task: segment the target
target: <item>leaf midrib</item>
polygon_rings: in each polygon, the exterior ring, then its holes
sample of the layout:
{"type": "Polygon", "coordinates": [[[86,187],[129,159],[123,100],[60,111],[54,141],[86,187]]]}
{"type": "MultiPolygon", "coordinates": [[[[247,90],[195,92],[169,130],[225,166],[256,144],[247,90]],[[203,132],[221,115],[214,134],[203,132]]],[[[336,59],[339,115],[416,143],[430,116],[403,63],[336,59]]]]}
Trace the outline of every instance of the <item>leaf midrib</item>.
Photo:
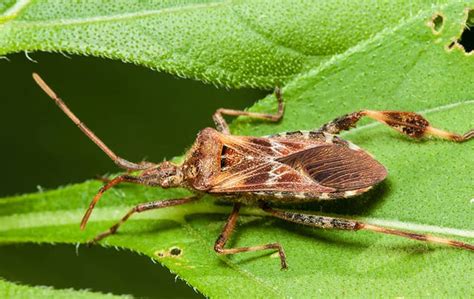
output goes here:
{"type": "Polygon", "coordinates": [[[154,10],[145,10],[129,13],[117,14],[108,16],[106,15],[92,16],[94,17],[76,18],[64,19],[45,21],[30,21],[16,20],[16,18],[24,7],[19,10],[15,11],[11,14],[6,13],[0,17],[0,24],[2,23],[2,19],[6,19],[10,22],[15,21],[15,25],[23,26],[24,28],[41,26],[42,27],[48,27],[72,25],[78,25],[89,24],[127,20],[131,20],[144,17],[156,16],[161,14],[174,13],[198,9],[213,8],[230,4],[230,1],[224,0],[226,1],[219,1],[204,3],[186,5],[174,7],[170,7],[154,10]]]}
{"type": "MultiPolygon", "coordinates": [[[[50,226],[50,219],[57,219],[58,215],[70,214],[67,218],[62,217],[63,221],[55,225],[64,225],[77,224],[84,212],[84,209],[75,209],[73,210],[45,211],[32,213],[16,214],[0,217],[0,231],[7,231],[13,229],[17,229],[36,228],[50,226]],[[34,226],[32,221],[18,221],[20,217],[34,219],[34,226]],[[14,220],[10,226],[10,219],[14,220]],[[20,226],[18,222],[24,223],[20,226]]],[[[443,226],[437,226],[421,223],[394,220],[390,219],[366,217],[359,217],[352,215],[337,214],[338,217],[348,217],[352,219],[365,221],[374,224],[378,224],[385,223],[385,226],[389,226],[394,228],[407,229],[418,231],[418,227],[425,232],[457,236],[469,238],[474,238],[474,231],[467,229],[443,226]],[[391,226],[387,223],[393,223],[391,226]]],[[[192,208],[193,212],[192,214],[182,207],[170,207],[164,212],[154,211],[142,214],[136,214],[132,220],[170,220],[175,221],[181,224],[186,224],[184,217],[194,214],[229,214],[230,206],[207,205],[197,204],[192,208]]],[[[120,218],[131,205],[118,205],[112,207],[96,208],[94,216],[90,222],[96,222],[113,221],[120,218]]],[[[251,207],[243,207],[241,215],[246,216],[269,216],[257,208],[251,207]]],[[[324,213],[324,215],[329,215],[329,213],[324,213]]]]}
{"type": "Polygon", "coordinates": [[[18,0],[17,2],[8,9],[4,11],[5,12],[1,15],[0,16],[0,23],[2,19],[2,17],[10,18],[13,18],[17,16],[23,10],[29,5],[30,5],[32,0],[18,0]]]}

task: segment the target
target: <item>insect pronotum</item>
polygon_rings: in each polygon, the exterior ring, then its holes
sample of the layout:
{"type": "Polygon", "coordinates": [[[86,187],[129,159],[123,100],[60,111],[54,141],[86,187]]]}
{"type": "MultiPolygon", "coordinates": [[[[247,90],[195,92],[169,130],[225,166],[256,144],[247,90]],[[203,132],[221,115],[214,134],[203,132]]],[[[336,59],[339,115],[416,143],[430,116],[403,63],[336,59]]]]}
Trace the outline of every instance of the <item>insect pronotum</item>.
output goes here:
{"type": "Polygon", "coordinates": [[[303,131],[287,132],[264,137],[232,136],[223,115],[237,116],[241,115],[277,122],[283,117],[284,107],[281,90],[277,87],[274,92],[278,102],[278,111],[275,115],[226,109],[218,109],[213,116],[217,129],[206,128],[199,132],[195,143],[187,153],[183,163],[179,165],[167,161],[157,164],[149,162],[133,163],[118,156],[75,116],[58,96],[38,75],[33,73],[34,80],[71,120],[106,154],[120,167],[128,171],[139,171],[139,175],[124,174],[107,181],[91,202],[79,226],[84,229],[94,207],[105,191],[120,183],[126,182],[162,188],[184,187],[194,192],[194,196],[139,204],[133,208],[120,220],[106,231],[97,235],[91,242],[97,242],[112,234],[135,213],[194,202],[206,194],[225,197],[233,202],[233,209],[214,245],[214,250],[219,254],[225,255],[251,251],[268,250],[278,251],[282,269],[287,268],[286,256],[283,247],[278,242],[248,247],[224,248],[235,226],[241,205],[255,205],[272,216],[307,226],[355,231],[364,230],[393,235],[425,242],[436,243],[474,251],[474,245],[448,239],[378,226],[356,220],[306,214],[271,208],[272,203],[292,203],[353,197],[365,192],[388,176],[385,167],[363,150],[351,143],[336,136],[339,132],[353,128],[362,117],[368,117],[384,124],[412,138],[420,138],[431,135],[461,143],[474,137],[474,129],[462,135],[434,128],[420,115],[412,112],[363,110],[341,116],[313,131],[303,131]]]}

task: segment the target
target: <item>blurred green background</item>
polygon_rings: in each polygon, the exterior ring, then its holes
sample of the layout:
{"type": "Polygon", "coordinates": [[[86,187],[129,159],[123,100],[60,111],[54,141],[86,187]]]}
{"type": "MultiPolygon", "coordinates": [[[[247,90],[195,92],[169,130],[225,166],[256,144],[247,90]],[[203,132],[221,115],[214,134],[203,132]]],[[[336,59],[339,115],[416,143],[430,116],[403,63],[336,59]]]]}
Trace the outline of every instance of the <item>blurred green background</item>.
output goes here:
{"type": "MultiPolygon", "coordinates": [[[[229,90],[161,73],[137,66],[98,58],[73,56],[67,57],[59,54],[33,53],[29,55],[37,62],[29,61],[24,53],[8,55],[8,60],[0,59],[0,78],[2,93],[0,116],[0,152],[3,170],[0,175],[0,197],[51,189],[67,184],[81,182],[102,174],[119,172],[114,164],[89,140],[72,123],[35,84],[30,76],[32,72],[38,72],[65,101],[74,112],[116,153],[131,161],[139,161],[145,159],[156,162],[182,154],[192,143],[198,131],[207,126],[213,126],[211,115],[219,107],[242,109],[271,92],[247,89],[229,90]]],[[[57,288],[71,288],[155,298],[178,298],[201,297],[183,282],[177,279],[165,268],[153,263],[149,258],[129,252],[97,247],[88,248],[81,246],[77,256],[75,246],[63,245],[10,244],[0,246],[0,276],[7,280],[30,285],[48,285],[57,288]]],[[[89,202],[84,202],[85,209],[89,202]]]]}

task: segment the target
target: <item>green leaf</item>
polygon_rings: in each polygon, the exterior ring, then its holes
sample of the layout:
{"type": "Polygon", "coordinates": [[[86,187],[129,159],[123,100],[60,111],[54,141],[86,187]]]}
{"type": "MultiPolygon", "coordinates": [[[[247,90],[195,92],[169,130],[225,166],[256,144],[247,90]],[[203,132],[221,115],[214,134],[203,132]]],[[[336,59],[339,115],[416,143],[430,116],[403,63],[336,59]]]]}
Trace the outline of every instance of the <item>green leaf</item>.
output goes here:
{"type": "Polygon", "coordinates": [[[422,8],[431,6],[427,0],[407,1],[317,1],[299,2],[266,0],[262,1],[211,1],[207,0],[169,1],[67,1],[19,0],[0,3],[0,55],[22,51],[49,51],[73,53],[111,58],[143,65],[189,78],[194,78],[219,85],[236,86],[272,87],[287,81],[295,75],[321,63],[336,53],[341,53],[388,26],[392,26],[400,20],[411,16],[422,8]]]}
{"type": "Polygon", "coordinates": [[[83,290],[81,291],[77,291],[69,289],[57,290],[47,287],[35,287],[20,285],[2,280],[0,278],[0,297],[5,298],[100,298],[107,299],[132,298],[128,296],[116,296],[109,294],[105,294],[95,293],[88,291],[83,290]]]}
{"type": "MultiPolygon", "coordinates": [[[[123,247],[146,254],[162,263],[205,295],[212,297],[235,297],[244,293],[249,297],[360,297],[370,295],[376,297],[473,297],[471,283],[474,276],[471,252],[366,232],[347,232],[312,229],[282,222],[268,217],[254,207],[245,208],[229,246],[246,246],[278,241],[283,245],[288,256],[289,271],[281,271],[276,256],[260,252],[223,257],[214,254],[213,245],[231,208],[208,197],[198,203],[148,212],[132,217],[116,235],[104,240],[102,245],[123,247]],[[173,256],[169,250],[175,247],[182,249],[180,256],[173,256]]],[[[435,126],[462,133],[474,127],[474,56],[465,54],[459,47],[447,48],[459,35],[467,18],[466,4],[454,1],[448,5],[432,7],[403,20],[308,71],[300,74],[283,88],[287,109],[283,122],[274,124],[240,118],[233,125],[233,132],[240,134],[263,135],[276,132],[315,128],[339,115],[363,108],[415,111],[422,112],[435,126]],[[444,17],[440,32],[434,32],[428,23],[437,12],[444,17]]],[[[472,142],[457,144],[435,139],[416,141],[408,139],[381,125],[365,124],[343,136],[374,154],[389,170],[389,177],[374,190],[361,197],[306,205],[299,207],[313,213],[336,213],[396,228],[411,229],[470,242],[474,239],[472,215],[472,178],[474,154],[472,142]]],[[[183,190],[165,190],[125,185],[109,191],[97,207],[85,232],[79,230],[78,223],[89,201],[100,186],[98,182],[91,181],[48,192],[7,198],[0,201],[0,242],[84,242],[113,224],[136,203],[184,196],[189,193],[183,190]]],[[[272,96],[254,106],[254,111],[273,111],[277,103],[272,96]]]]}

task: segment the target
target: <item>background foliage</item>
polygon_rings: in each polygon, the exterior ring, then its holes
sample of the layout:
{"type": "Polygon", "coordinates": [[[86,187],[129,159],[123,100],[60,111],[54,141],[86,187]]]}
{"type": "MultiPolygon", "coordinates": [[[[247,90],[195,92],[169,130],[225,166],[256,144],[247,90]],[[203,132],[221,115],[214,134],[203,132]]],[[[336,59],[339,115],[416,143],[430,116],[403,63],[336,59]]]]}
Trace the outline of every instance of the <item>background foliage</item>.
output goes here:
{"type": "MultiPolygon", "coordinates": [[[[259,135],[288,130],[314,128],[340,114],[363,108],[415,110],[426,114],[436,125],[461,132],[474,127],[472,59],[456,42],[466,25],[469,4],[455,1],[442,5],[415,2],[407,6],[401,2],[321,2],[321,8],[304,2],[289,7],[286,1],[277,5],[261,2],[166,3],[166,7],[123,6],[117,1],[101,10],[93,1],[67,8],[68,2],[20,1],[18,6],[5,5],[0,27],[0,54],[25,50],[53,50],[118,58],[221,85],[270,87],[288,81],[284,89],[287,109],[284,121],[277,125],[240,119],[233,125],[234,133],[259,135]],[[436,25],[430,22],[439,13],[436,25]]],[[[122,233],[106,240],[104,244],[131,249],[155,258],[207,296],[231,296],[245,291],[249,296],[299,297],[311,295],[354,296],[367,294],[367,288],[375,295],[391,296],[464,295],[473,293],[468,284],[474,276],[469,261],[470,253],[367,233],[334,232],[301,228],[264,217],[256,209],[246,208],[232,245],[250,245],[279,240],[287,251],[291,270],[281,273],[273,256],[258,253],[229,257],[217,257],[211,247],[231,207],[205,199],[201,203],[144,214],[127,224],[122,233]],[[158,253],[167,253],[175,245],[183,250],[182,256],[159,258],[158,253]],[[446,276],[446,269],[457,269],[446,276]]],[[[360,198],[297,207],[316,212],[347,214],[373,222],[415,228],[433,233],[443,232],[458,239],[472,240],[470,205],[473,166],[465,162],[474,159],[471,143],[455,144],[435,140],[414,142],[378,126],[368,125],[345,136],[371,152],[391,171],[389,179],[372,192],[360,198]]],[[[52,191],[0,200],[0,241],[5,243],[30,242],[83,242],[110,225],[134,203],[160,198],[166,199],[186,194],[181,190],[154,190],[132,186],[123,186],[109,193],[94,213],[86,234],[81,232],[76,227],[85,206],[100,184],[92,181],[52,191]]],[[[189,109],[180,108],[174,113],[162,106],[169,101],[161,100],[159,109],[151,110],[146,100],[143,105],[152,113],[134,136],[157,118],[175,119],[187,109],[196,112],[204,100],[188,100],[189,109]]],[[[129,119],[134,113],[129,99],[127,113],[120,117],[87,121],[100,136],[103,123],[127,120],[119,139],[137,119],[129,119]]],[[[83,160],[77,150],[76,138],[70,142],[71,165],[97,161],[97,150],[88,145],[94,158],[83,160]]],[[[79,86],[79,91],[64,96],[68,101],[105,91],[100,88],[85,89],[79,86]]],[[[271,97],[251,108],[257,111],[271,111],[276,105],[271,97]]],[[[111,99],[108,105],[91,98],[92,106],[101,112],[121,101],[111,99]]],[[[173,137],[181,130],[169,121],[165,129],[173,137]]],[[[70,124],[61,139],[56,139],[55,144],[65,143],[73,128],[70,124]]],[[[63,73],[50,80],[53,86],[59,86],[64,77],[63,73]]],[[[136,89],[130,98],[136,99],[140,93],[151,94],[149,89],[136,89]]],[[[87,79],[83,75],[70,83],[77,86],[87,79]]],[[[111,148],[123,148],[123,142],[112,143],[111,148]]],[[[62,115],[58,114],[58,122],[51,120],[50,127],[56,127],[62,115]]],[[[155,143],[163,143],[162,139],[148,138],[155,143]]],[[[103,74],[104,81],[111,80],[110,74],[103,74]]],[[[202,126],[190,126],[194,133],[202,126]]],[[[189,118],[184,117],[176,123],[181,124],[189,118]]],[[[128,147],[143,149],[134,143],[128,147]]],[[[35,98],[44,97],[36,90],[35,98]]]]}

